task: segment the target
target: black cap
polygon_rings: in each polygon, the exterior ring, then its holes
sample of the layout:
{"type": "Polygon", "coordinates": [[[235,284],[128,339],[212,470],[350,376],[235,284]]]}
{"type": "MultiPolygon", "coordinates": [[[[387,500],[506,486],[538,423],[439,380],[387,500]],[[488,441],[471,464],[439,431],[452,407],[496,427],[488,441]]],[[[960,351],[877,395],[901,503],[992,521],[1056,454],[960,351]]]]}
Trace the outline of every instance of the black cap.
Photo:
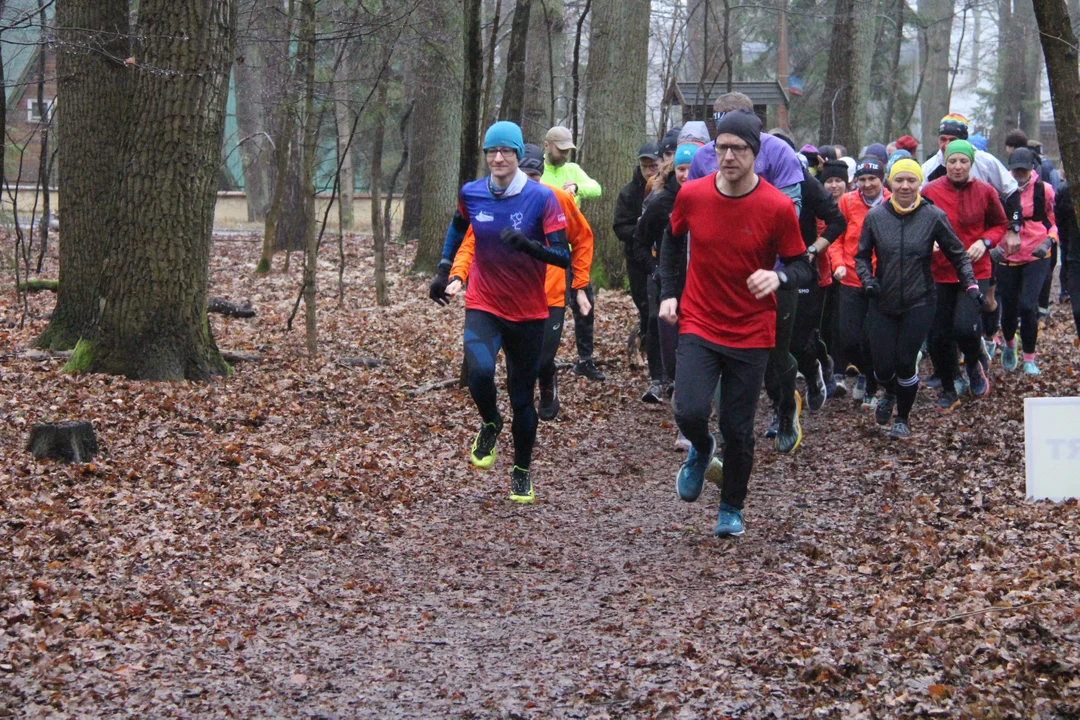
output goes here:
{"type": "Polygon", "coordinates": [[[755,113],[747,111],[734,111],[725,113],[716,125],[716,136],[723,134],[734,134],[750,146],[755,157],[760,151],[761,142],[760,138],[762,124],[760,119],[755,113]]]}
{"type": "Polygon", "coordinates": [[[855,170],[855,177],[867,174],[875,176],[880,179],[884,179],[884,165],[878,157],[872,155],[868,155],[858,160],[855,170]]]}
{"type": "Polygon", "coordinates": [[[1029,148],[1021,147],[1015,149],[1009,158],[1008,165],[1009,170],[1020,168],[1029,169],[1035,169],[1036,161],[1035,153],[1029,148]]]}
{"type": "Polygon", "coordinates": [[[822,182],[831,178],[837,178],[842,179],[847,184],[849,176],[849,167],[845,162],[837,160],[827,160],[823,165],[820,178],[822,182]]]}
{"type": "Polygon", "coordinates": [[[669,129],[663,137],[660,143],[660,148],[662,152],[673,152],[677,149],[679,137],[682,129],[680,125],[669,129]]]}
{"type": "Polygon", "coordinates": [[[543,151],[539,146],[532,144],[525,144],[523,156],[519,163],[519,168],[523,171],[533,170],[543,173],[544,169],[544,155],[543,151]]]}
{"type": "Polygon", "coordinates": [[[648,141],[642,145],[639,151],[639,159],[645,158],[659,160],[661,159],[661,147],[656,141],[648,141]]]}

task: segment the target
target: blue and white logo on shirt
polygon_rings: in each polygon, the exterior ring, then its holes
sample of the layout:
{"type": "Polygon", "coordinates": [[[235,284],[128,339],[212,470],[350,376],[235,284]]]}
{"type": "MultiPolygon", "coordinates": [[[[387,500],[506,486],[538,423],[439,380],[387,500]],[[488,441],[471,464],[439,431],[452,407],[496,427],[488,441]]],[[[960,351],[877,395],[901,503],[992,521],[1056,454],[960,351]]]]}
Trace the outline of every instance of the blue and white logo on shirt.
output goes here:
{"type": "Polygon", "coordinates": [[[474,219],[477,222],[491,222],[495,219],[493,215],[483,211],[479,211],[476,215],[474,219]]]}

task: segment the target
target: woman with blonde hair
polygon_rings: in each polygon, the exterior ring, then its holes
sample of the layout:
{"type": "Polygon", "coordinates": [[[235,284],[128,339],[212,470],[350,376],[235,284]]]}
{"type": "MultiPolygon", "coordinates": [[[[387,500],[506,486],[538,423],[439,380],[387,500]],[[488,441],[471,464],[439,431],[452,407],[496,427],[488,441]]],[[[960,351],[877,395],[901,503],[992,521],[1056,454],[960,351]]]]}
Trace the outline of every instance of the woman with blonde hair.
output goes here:
{"type": "Polygon", "coordinates": [[[889,392],[875,408],[876,421],[887,426],[893,418],[894,397],[896,416],[888,436],[896,441],[910,438],[909,416],[917,394],[919,379],[917,365],[918,354],[931,328],[936,308],[936,287],[931,268],[935,244],[955,269],[961,284],[972,301],[981,301],[981,295],[968,254],[950,225],[945,212],[921,198],[920,190],[923,180],[922,169],[914,160],[905,158],[895,162],[890,172],[889,181],[893,191],[888,201],[871,209],[864,220],[855,259],[855,269],[870,303],[867,318],[870,351],[876,380],[889,392]]]}

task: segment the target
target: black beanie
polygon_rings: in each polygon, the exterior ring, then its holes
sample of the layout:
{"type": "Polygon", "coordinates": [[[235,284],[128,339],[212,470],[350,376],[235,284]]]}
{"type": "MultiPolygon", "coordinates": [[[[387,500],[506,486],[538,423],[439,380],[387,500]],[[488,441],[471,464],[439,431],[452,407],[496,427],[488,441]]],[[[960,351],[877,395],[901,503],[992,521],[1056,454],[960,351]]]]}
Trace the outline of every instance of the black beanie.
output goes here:
{"type": "Polygon", "coordinates": [[[678,140],[682,129],[680,125],[669,129],[662,138],[660,145],[663,152],[674,152],[678,145],[678,140]]]}
{"type": "Polygon", "coordinates": [[[531,144],[525,144],[523,156],[519,163],[519,168],[524,171],[531,170],[544,172],[544,155],[542,149],[538,146],[531,144]]]}
{"type": "Polygon", "coordinates": [[[716,125],[716,136],[723,134],[733,134],[747,143],[755,156],[759,154],[761,143],[760,137],[762,124],[760,118],[753,112],[742,110],[725,113],[716,125]]]}
{"type": "Polygon", "coordinates": [[[845,183],[848,182],[849,172],[849,168],[847,164],[838,160],[829,160],[824,163],[821,173],[820,179],[823,183],[826,179],[837,178],[842,179],[845,183]]]}
{"type": "Polygon", "coordinates": [[[884,170],[884,165],[878,157],[874,156],[865,156],[857,162],[855,170],[855,177],[866,174],[875,176],[883,180],[885,175],[884,170]]]}

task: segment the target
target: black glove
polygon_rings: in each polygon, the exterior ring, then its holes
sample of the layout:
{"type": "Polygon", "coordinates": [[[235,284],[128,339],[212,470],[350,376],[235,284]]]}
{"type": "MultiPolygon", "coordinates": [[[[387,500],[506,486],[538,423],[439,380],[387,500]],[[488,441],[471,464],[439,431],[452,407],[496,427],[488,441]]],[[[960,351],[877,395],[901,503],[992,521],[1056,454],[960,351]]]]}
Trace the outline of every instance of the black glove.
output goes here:
{"type": "Polygon", "coordinates": [[[999,245],[991,249],[989,253],[992,263],[999,264],[1005,260],[1006,253],[1003,245],[999,245]]]}
{"type": "Polygon", "coordinates": [[[1047,257],[1051,249],[1053,242],[1053,238],[1049,235],[1039,246],[1034,249],[1032,253],[1033,257],[1041,260],[1047,257]]]}
{"type": "Polygon", "coordinates": [[[449,268],[440,266],[436,275],[429,287],[429,297],[439,305],[446,305],[450,299],[446,294],[446,289],[449,282],[449,268]]]}
{"type": "Polygon", "coordinates": [[[984,297],[982,291],[977,285],[969,287],[966,291],[967,296],[972,300],[976,302],[981,305],[984,297]]]}
{"type": "Polygon", "coordinates": [[[512,249],[521,252],[526,252],[532,243],[521,231],[510,228],[504,228],[499,235],[502,242],[512,249]]]}
{"type": "Polygon", "coordinates": [[[865,296],[871,299],[877,298],[880,293],[880,282],[875,278],[873,278],[863,285],[863,289],[865,296]]]}

